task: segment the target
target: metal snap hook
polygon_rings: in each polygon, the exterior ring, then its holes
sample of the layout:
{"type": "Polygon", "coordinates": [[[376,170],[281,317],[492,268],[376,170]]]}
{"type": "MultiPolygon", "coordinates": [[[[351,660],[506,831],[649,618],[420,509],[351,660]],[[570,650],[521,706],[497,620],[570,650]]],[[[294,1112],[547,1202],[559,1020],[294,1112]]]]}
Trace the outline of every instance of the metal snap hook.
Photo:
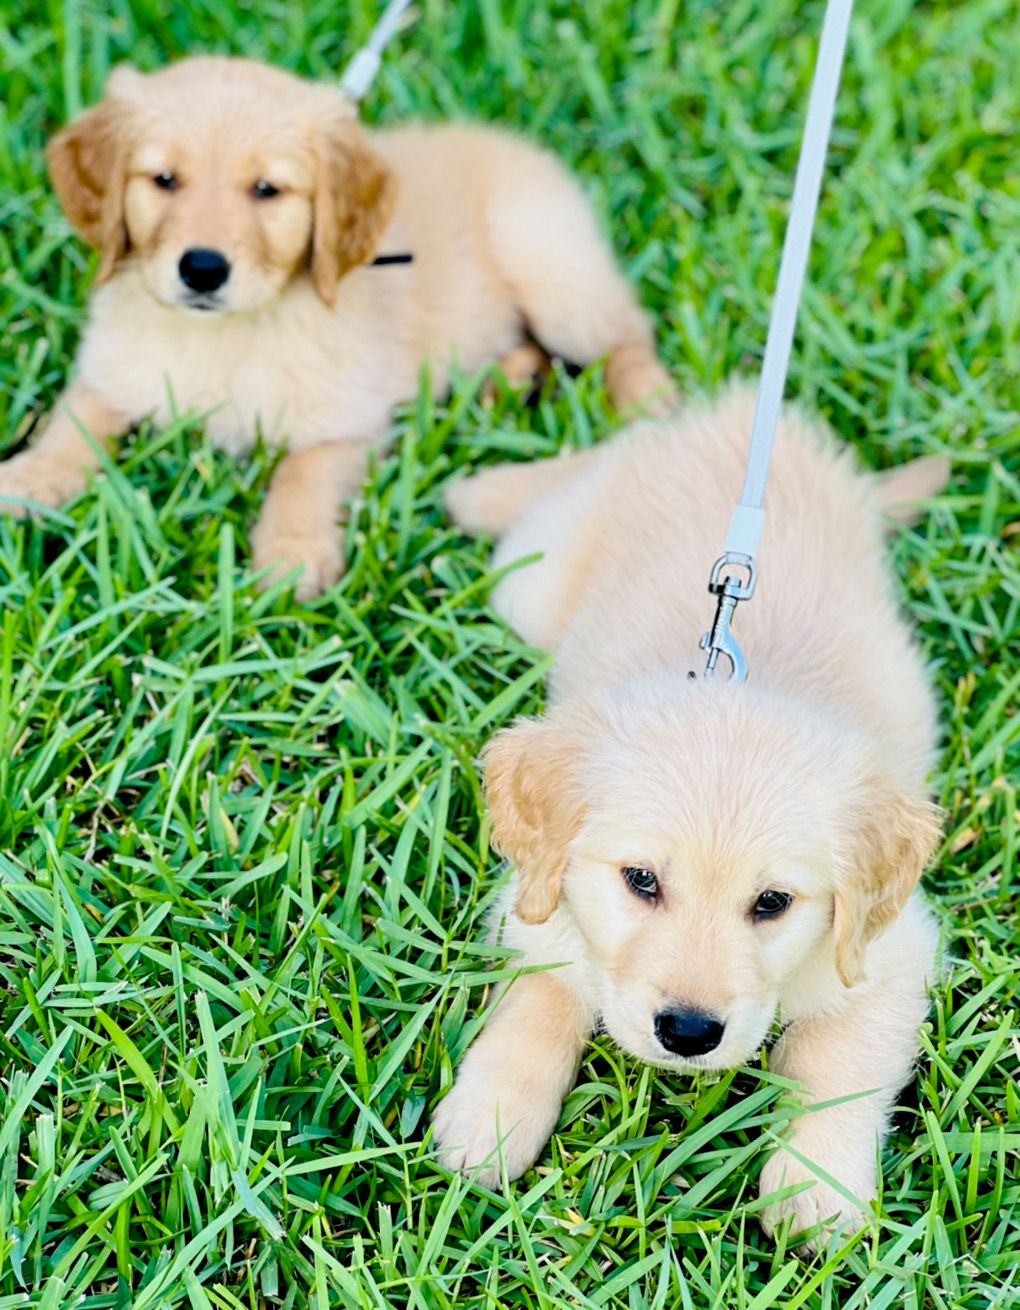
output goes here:
{"type": "Polygon", "coordinates": [[[717,596],[717,606],[711,629],[700,638],[699,648],[708,652],[704,677],[715,678],[720,654],[729,661],[730,671],[728,681],[740,683],[746,681],[748,673],[746,658],[731,629],[731,623],[737,604],[752,597],[756,586],[757,574],[753,561],[749,556],[728,552],[716,561],[711,573],[708,590],[717,596]],[[731,566],[746,570],[746,580],[742,582],[736,574],[723,571],[731,566]]]}

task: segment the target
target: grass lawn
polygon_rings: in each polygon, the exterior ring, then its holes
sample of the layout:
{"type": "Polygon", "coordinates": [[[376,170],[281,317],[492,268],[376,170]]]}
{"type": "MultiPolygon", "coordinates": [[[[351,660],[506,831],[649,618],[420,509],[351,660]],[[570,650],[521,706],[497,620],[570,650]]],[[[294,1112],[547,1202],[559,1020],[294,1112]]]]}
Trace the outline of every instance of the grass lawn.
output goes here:
{"type": "MultiPolygon", "coordinates": [[[[920,1066],[888,1142],[881,1215],[873,1229],[806,1263],[762,1237],[755,1217],[756,1175],[789,1110],[764,1064],[722,1078],[678,1079],[650,1071],[596,1040],[541,1164],[502,1196],[451,1179],[428,1158],[426,1122],[477,1025],[476,1010],[501,961],[479,931],[501,873],[489,846],[476,759],[481,743],[512,716],[540,709],[547,657],[519,643],[487,609],[486,549],[453,532],[439,507],[443,484],[460,469],[604,439],[615,427],[597,370],[557,381],[530,413],[511,395],[483,405],[479,378],[463,379],[448,402],[422,391],[352,511],[347,579],[313,606],[251,588],[247,536],[272,460],[237,463],[209,449],[193,415],[166,431],[142,430],[83,498],[43,523],[0,526],[0,1306],[249,1308],[516,1307],[983,1310],[1020,1304],[1020,1106],[1017,1041],[1020,619],[1020,167],[1020,16],[1013,0],[860,0],[791,385],[876,467],[922,452],[952,451],[956,477],[928,520],[893,544],[895,564],[940,690],[946,748],[933,787],[947,809],[946,843],[926,881],[943,917],[951,970],[935,993],[920,1066]]],[[[660,328],[665,357],[685,391],[704,390],[759,361],[822,6],[814,1],[590,0],[584,5],[421,0],[414,30],[395,43],[367,110],[373,119],[472,114],[530,129],[580,170],[660,328]]],[[[329,79],[370,27],[374,4],[221,0],[5,0],[0,26],[0,444],[12,449],[65,380],[95,260],[71,237],[43,175],[45,136],[99,94],[110,64],[128,58],[147,68],[195,50],[240,51],[329,79]]]]}

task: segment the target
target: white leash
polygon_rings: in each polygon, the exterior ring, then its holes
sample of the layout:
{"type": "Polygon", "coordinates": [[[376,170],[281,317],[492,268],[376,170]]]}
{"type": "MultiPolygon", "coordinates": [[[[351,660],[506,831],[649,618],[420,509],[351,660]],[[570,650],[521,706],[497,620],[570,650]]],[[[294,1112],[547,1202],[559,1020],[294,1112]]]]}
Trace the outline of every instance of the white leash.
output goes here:
{"type": "Polygon", "coordinates": [[[341,79],[341,89],[354,105],[358,105],[369,90],[379,70],[383,53],[398,29],[401,20],[413,0],[390,0],[365,46],[358,51],[348,65],[341,79]]]}
{"type": "Polygon", "coordinates": [[[733,512],[723,555],[716,561],[710,576],[709,591],[718,598],[712,629],[701,638],[700,647],[709,652],[704,677],[714,677],[720,653],[730,661],[730,681],[746,681],[748,665],[729,627],[737,603],[752,598],[758,580],[754,560],[758,551],[764,520],[763,504],[777,422],[783,398],[795,328],[846,47],[853,0],[828,0],[814,73],[763,362],[741,501],[733,512]],[[728,570],[734,567],[744,570],[744,579],[728,570]]]}

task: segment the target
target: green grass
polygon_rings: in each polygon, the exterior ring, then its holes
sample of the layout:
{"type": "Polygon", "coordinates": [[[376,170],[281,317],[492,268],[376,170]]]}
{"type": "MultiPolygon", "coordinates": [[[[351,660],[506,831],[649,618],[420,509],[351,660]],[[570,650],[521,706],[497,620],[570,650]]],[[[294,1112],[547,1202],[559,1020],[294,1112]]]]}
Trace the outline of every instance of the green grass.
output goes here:
{"type": "MultiPolygon", "coordinates": [[[[501,953],[483,942],[480,923],[499,880],[480,796],[477,751],[495,727],[541,705],[545,657],[521,645],[486,608],[486,549],[458,537],[439,509],[442,486],[460,468],[604,438],[614,429],[597,370],[558,382],[529,413],[510,395],[483,406],[477,378],[409,408],[352,514],[346,581],[313,607],[251,589],[247,534],[270,469],[265,455],[240,465],[209,449],[194,423],[139,434],[82,499],[42,524],[0,524],[0,1306],[233,1308],[506,1307],[981,1310],[1020,1303],[1017,1044],[1020,531],[1019,20],[1011,0],[926,3],[860,0],[790,386],[878,467],[923,451],[952,451],[956,476],[927,521],[894,544],[893,557],[940,689],[946,747],[934,788],[947,808],[947,842],[926,882],[944,919],[952,969],[935,995],[921,1063],[886,1152],[881,1217],[872,1231],[805,1264],[763,1238],[755,1218],[756,1175],[787,1110],[767,1070],[701,1080],[666,1078],[595,1042],[541,1164],[503,1197],[450,1179],[428,1158],[428,1109],[449,1085],[501,953]]],[[[593,0],[581,5],[423,0],[413,32],[395,43],[368,109],[379,120],[470,113],[532,130],[579,169],[660,326],[665,356],[684,390],[706,389],[759,361],[821,9],[819,3],[593,0]]],[[[0,154],[0,443],[12,449],[63,383],[79,329],[93,260],[71,237],[43,177],[44,137],[100,91],[109,64],[128,57],[146,67],[197,49],[240,51],[330,78],[370,26],[373,4],[305,3],[5,0],[0,26],[4,113],[0,154]]]]}

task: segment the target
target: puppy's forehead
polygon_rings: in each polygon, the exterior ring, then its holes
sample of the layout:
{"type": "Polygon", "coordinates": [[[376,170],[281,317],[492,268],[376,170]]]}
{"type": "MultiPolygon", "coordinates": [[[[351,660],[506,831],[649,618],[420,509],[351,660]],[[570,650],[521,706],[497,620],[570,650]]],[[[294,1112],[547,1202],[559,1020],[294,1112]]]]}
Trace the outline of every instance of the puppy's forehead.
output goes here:
{"type": "Polygon", "coordinates": [[[133,154],[136,164],[143,165],[215,162],[219,165],[241,168],[257,167],[267,171],[300,171],[313,163],[312,147],[300,124],[277,121],[265,121],[217,112],[206,105],[178,114],[149,114],[135,137],[133,154]]]}
{"type": "Polygon", "coordinates": [[[341,99],[339,92],[269,65],[240,58],[212,56],[199,56],[182,60],[155,71],[142,74],[125,66],[114,70],[109,81],[109,92],[122,97],[141,100],[160,99],[183,96],[187,98],[225,96],[246,100],[249,104],[262,102],[269,109],[284,110],[315,97],[330,96],[341,99]]]}
{"type": "Polygon", "coordinates": [[[257,137],[276,142],[282,150],[307,135],[308,127],[326,116],[347,115],[349,107],[338,89],[309,82],[281,70],[246,60],[201,56],[178,63],[153,73],[143,74],[121,68],[110,78],[109,93],[131,104],[146,117],[149,133],[192,139],[213,134],[231,136],[238,141],[257,137]]]}
{"type": "Polygon", "coordinates": [[[702,867],[715,863],[733,867],[746,861],[818,860],[830,846],[841,824],[844,774],[830,731],[771,712],[749,713],[746,706],[724,698],[708,704],[703,697],[686,704],[618,707],[602,733],[589,742],[582,767],[589,804],[590,831],[622,838],[629,830],[634,847],[682,853],[702,867]]]}

